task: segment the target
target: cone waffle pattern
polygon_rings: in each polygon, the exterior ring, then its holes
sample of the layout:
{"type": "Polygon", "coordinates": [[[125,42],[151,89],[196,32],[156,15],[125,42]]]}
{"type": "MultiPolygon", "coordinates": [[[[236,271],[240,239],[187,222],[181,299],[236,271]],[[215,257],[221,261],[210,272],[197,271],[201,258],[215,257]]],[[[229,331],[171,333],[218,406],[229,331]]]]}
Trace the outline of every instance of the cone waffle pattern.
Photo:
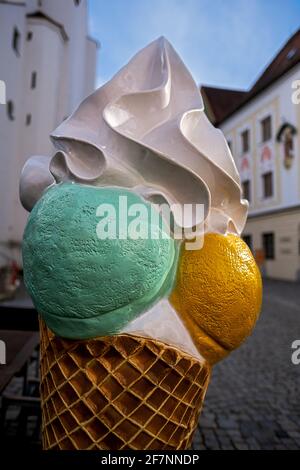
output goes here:
{"type": "Polygon", "coordinates": [[[197,423],[209,379],[210,370],[208,365],[177,349],[156,340],[125,334],[82,341],[66,340],[54,336],[41,320],[40,324],[41,338],[41,388],[43,427],[43,449],[100,449],[115,450],[119,449],[154,450],[188,449],[191,444],[193,433],[197,423]]]}

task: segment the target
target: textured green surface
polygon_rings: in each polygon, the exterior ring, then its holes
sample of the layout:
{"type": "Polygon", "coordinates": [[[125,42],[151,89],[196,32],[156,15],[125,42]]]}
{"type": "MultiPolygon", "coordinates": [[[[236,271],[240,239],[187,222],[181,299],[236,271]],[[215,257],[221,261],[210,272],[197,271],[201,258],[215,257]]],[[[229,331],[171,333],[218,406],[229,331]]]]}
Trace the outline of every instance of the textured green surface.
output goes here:
{"type": "MultiPolygon", "coordinates": [[[[133,192],[116,188],[101,188],[69,183],[64,183],[50,188],[36,205],[31,213],[25,230],[23,242],[23,259],[25,283],[37,310],[43,317],[50,329],[60,336],[71,338],[85,338],[101,335],[114,334],[150,306],[160,297],[168,293],[173,282],[176,260],[176,247],[173,239],[161,239],[131,240],[111,239],[101,240],[97,237],[96,230],[100,218],[96,216],[97,207],[103,203],[114,204],[118,220],[118,203],[120,194],[128,197],[128,204],[141,203],[147,208],[146,217],[150,221],[150,205],[133,192]]],[[[157,230],[164,230],[161,218],[157,230]]]]}

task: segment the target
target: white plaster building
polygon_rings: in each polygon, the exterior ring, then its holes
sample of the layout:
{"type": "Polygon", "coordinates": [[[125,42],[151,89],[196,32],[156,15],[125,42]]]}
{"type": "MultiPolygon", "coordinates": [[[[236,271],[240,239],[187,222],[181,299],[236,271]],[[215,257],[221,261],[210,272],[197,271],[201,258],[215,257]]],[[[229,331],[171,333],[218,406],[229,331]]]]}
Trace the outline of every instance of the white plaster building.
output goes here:
{"type": "Polygon", "coordinates": [[[73,111],[82,99],[93,91],[95,82],[97,42],[88,36],[87,15],[87,0],[24,0],[4,1],[0,0],[0,80],[6,84],[6,105],[0,104],[0,266],[6,263],[4,253],[20,262],[20,244],[27,215],[19,203],[18,186],[20,172],[27,158],[32,155],[52,155],[52,145],[49,139],[50,132],[73,111]]]}
{"type": "Polygon", "coordinates": [[[293,102],[292,97],[296,80],[300,80],[300,30],[290,38],[290,39],[272,61],[251,89],[247,91],[226,90],[203,86],[201,90],[205,102],[207,113],[214,124],[222,129],[228,141],[239,170],[244,191],[244,196],[249,200],[250,206],[249,217],[244,232],[244,238],[251,247],[264,274],[273,278],[295,280],[300,279],[300,103],[293,102]]]}

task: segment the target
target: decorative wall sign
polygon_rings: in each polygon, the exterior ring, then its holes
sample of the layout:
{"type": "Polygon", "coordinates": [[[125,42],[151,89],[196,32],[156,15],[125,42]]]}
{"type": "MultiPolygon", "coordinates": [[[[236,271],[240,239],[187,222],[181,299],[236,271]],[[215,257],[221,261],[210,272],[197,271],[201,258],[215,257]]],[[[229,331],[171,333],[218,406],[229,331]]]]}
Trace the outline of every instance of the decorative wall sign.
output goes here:
{"type": "Polygon", "coordinates": [[[289,169],[292,165],[294,157],[294,137],[297,133],[297,129],[293,125],[288,123],[284,123],[280,128],[277,133],[276,140],[282,144],[283,148],[284,165],[286,169],[289,169]]]}

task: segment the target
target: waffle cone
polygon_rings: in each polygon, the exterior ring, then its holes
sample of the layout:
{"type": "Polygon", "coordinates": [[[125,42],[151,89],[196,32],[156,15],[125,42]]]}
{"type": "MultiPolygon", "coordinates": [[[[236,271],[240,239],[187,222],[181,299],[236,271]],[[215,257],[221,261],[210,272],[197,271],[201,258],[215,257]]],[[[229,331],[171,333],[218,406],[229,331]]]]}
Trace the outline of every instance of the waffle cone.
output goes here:
{"type": "Polygon", "coordinates": [[[202,362],[176,348],[159,341],[128,334],[123,334],[86,340],[68,340],[57,337],[40,321],[41,343],[41,389],[42,411],[42,436],[44,449],[100,449],[171,450],[188,449],[191,444],[193,433],[196,427],[210,375],[210,368],[206,362],[202,362]]]}

